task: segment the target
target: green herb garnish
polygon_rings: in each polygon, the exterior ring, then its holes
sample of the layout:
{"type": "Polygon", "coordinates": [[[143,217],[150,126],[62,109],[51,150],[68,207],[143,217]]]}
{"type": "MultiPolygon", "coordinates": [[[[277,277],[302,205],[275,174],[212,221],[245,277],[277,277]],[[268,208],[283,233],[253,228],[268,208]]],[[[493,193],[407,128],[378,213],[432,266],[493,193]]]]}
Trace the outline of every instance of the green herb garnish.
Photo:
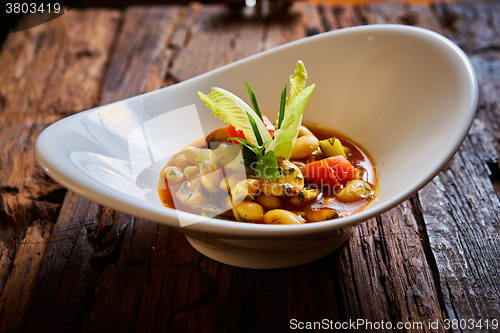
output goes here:
{"type": "Polygon", "coordinates": [[[263,142],[262,138],[259,132],[254,118],[248,113],[247,112],[248,119],[254,132],[258,145],[260,146],[264,143],[263,142]]]}
{"type": "Polygon", "coordinates": [[[257,102],[256,97],[254,92],[248,83],[245,80],[244,84],[245,83],[247,90],[248,93],[252,104],[255,112],[259,117],[262,121],[263,119],[263,118],[257,102]]]}
{"type": "Polygon", "coordinates": [[[277,159],[276,158],[273,151],[268,151],[260,158],[259,158],[255,164],[254,171],[257,177],[264,179],[276,179],[281,177],[280,173],[278,169],[277,159]]]}
{"type": "Polygon", "coordinates": [[[272,151],[266,151],[265,145],[256,146],[244,139],[236,137],[232,137],[227,140],[234,140],[242,144],[244,148],[242,153],[245,164],[248,167],[253,171],[258,178],[267,179],[278,179],[281,175],[279,171],[276,157],[272,151]]]}
{"type": "Polygon", "coordinates": [[[280,108],[278,120],[278,130],[280,127],[284,117],[285,107],[286,101],[286,97],[287,85],[285,84],[284,88],[281,94],[280,108]]]}

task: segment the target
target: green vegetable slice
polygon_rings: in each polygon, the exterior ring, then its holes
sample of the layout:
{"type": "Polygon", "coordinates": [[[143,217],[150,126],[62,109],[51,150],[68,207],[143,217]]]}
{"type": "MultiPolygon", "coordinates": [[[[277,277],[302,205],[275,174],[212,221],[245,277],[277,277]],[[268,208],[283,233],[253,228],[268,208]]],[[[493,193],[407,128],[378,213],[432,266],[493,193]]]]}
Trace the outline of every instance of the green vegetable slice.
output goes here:
{"type": "MultiPolygon", "coordinates": [[[[291,151],[299,130],[302,120],[302,115],[314,89],[314,84],[306,88],[307,72],[303,62],[299,59],[294,73],[290,78],[290,87],[289,94],[285,104],[284,112],[280,111],[278,123],[278,128],[275,133],[274,140],[268,148],[269,150],[274,151],[276,156],[289,159],[291,155],[291,151]],[[281,121],[279,120],[283,117],[281,121]]],[[[282,94],[282,103],[283,101],[283,92],[282,94]]]]}
{"type": "Polygon", "coordinates": [[[334,137],[331,138],[323,140],[320,141],[320,148],[325,157],[335,156],[337,155],[341,155],[347,158],[343,147],[339,139],[334,137]]]}
{"type": "Polygon", "coordinates": [[[281,157],[286,159],[290,159],[293,144],[298,134],[301,123],[303,113],[313,91],[316,85],[312,84],[306,88],[295,97],[293,101],[291,101],[287,108],[280,128],[275,133],[274,139],[268,148],[269,151],[274,151],[276,157],[281,157]]]}

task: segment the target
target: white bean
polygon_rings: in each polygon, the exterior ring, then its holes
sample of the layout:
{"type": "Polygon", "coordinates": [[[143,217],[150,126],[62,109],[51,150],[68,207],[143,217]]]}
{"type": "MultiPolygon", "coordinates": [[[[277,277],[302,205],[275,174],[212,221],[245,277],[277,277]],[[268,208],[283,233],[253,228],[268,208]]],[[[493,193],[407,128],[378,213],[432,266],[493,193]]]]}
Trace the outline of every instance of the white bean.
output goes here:
{"type": "Polygon", "coordinates": [[[307,135],[310,135],[314,136],[314,134],[305,126],[301,125],[299,131],[298,135],[299,137],[307,135]]]}
{"type": "Polygon", "coordinates": [[[318,208],[314,209],[310,209],[305,212],[305,217],[308,222],[316,222],[328,220],[332,219],[336,217],[337,217],[337,213],[335,210],[328,208],[318,208]]]}
{"type": "Polygon", "coordinates": [[[311,135],[306,135],[297,138],[292,148],[292,152],[291,157],[293,159],[299,159],[304,158],[308,156],[318,148],[319,144],[319,140],[315,136],[311,135]]]}
{"type": "Polygon", "coordinates": [[[183,173],[184,173],[184,177],[189,180],[195,177],[199,172],[198,168],[195,166],[192,165],[185,167],[183,173]]]}
{"type": "Polygon", "coordinates": [[[337,199],[343,202],[352,202],[371,197],[373,196],[373,191],[368,183],[361,180],[351,180],[337,195],[337,199]]]}
{"type": "Polygon", "coordinates": [[[163,175],[166,180],[169,184],[173,184],[180,183],[184,178],[183,174],[180,169],[176,166],[169,166],[163,169],[163,175]]]}
{"type": "Polygon", "coordinates": [[[259,204],[251,201],[241,201],[235,208],[237,214],[238,220],[254,222],[260,221],[264,215],[264,211],[263,207],[259,204]]]}
{"type": "Polygon", "coordinates": [[[269,224],[303,224],[304,222],[302,218],[291,212],[286,210],[280,209],[275,209],[267,212],[264,216],[264,223],[269,224]]]}
{"type": "Polygon", "coordinates": [[[269,195],[265,195],[263,194],[257,197],[257,202],[258,202],[267,209],[275,209],[279,207],[281,203],[279,198],[275,196],[269,195]]]}

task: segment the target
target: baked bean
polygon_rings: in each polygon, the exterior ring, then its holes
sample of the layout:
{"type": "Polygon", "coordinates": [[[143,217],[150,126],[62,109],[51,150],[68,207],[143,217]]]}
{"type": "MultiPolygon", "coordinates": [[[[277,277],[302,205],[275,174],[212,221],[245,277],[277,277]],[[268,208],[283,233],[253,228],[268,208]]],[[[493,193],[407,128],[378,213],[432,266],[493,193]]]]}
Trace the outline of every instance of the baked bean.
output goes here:
{"type": "Polygon", "coordinates": [[[180,169],[176,166],[169,166],[163,169],[163,175],[166,180],[169,184],[173,184],[180,183],[184,178],[183,174],[180,169]]]}
{"type": "Polygon", "coordinates": [[[199,172],[198,168],[195,166],[192,165],[185,167],[183,173],[184,173],[184,177],[189,180],[195,177],[199,172]]]}
{"type": "Polygon", "coordinates": [[[217,168],[216,155],[213,150],[207,149],[203,149],[196,155],[195,159],[196,165],[199,167],[201,175],[212,172],[217,168]]]}
{"type": "Polygon", "coordinates": [[[304,200],[296,196],[289,198],[289,203],[294,204],[292,205],[296,205],[298,206],[303,204],[304,202],[304,200]]]}
{"type": "Polygon", "coordinates": [[[231,193],[234,201],[238,201],[248,196],[252,198],[259,192],[260,188],[260,183],[255,179],[245,179],[247,180],[243,180],[238,183],[233,187],[231,187],[231,193]]]}
{"type": "Polygon", "coordinates": [[[292,152],[291,157],[293,159],[298,159],[305,158],[317,149],[319,145],[319,140],[315,136],[311,135],[306,135],[297,138],[292,148],[292,152]]]}
{"type": "Polygon", "coordinates": [[[224,142],[226,141],[228,137],[226,132],[226,128],[225,127],[221,127],[212,132],[208,137],[207,135],[206,141],[209,142],[213,141],[224,142]]]}
{"type": "Polygon", "coordinates": [[[305,217],[308,222],[316,222],[328,220],[335,218],[337,216],[337,212],[335,210],[328,208],[318,208],[314,209],[310,209],[305,212],[305,217]]]}
{"type": "Polygon", "coordinates": [[[314,136],[314,134],[305,126],[301,125],[299,131],[298,135],[299,137],[307,135],[310,135],[314,136]]]}
{"type": "Polygon", "coordinates": [[[296,205],[301,205],[305,203],[316,199],[320,193],[318,189],[305,189],[298,193],[298,195],[296,196],[291,197],[289,200],[290,203],[296,205]]]}
{"type": "Polygon", "coordinates": [[[264,214],[264,209],[260,204],[250,201],[243,201],[237,204],[235,208],[238,219],[244,221],[257,222],[261,220],[264,214]]]}
{"type": "Polygon", "coordinates": [[[170,160],[169,165],[174,166],[181,168],[183,168],[186,166],[194,163],[189,160],[186,155],[185,155],[181,153],[176,155],[170,160]]]}
{"type": "Polygon", "coordinates": [[[176,193],[177,198],[185,205],[195,208],[201,207],[205,202],[204,196],[201,193],[201,184],[200,179],[196,178],[191,181],[184,181],[179,187],[176,193]]]}
{"type": "Polygon", "coordinates": [[[302,218],[291,212],[283,209],[275,209],[267,212],[264,216],[264,223],[269,224],[303,224],[304,222],[302,218]]]}
{"type": "Polygon", "coordinates": [[[371,196],[373,192],[369,184],[361,180],[351,180],[337,195],[337,199],[343,202],[352,202],[360,200],[364,198],[367,198],[371,196]]]}
{"type": "Polygon", "coordinates": [[[195,163],[195,159],[198,154],[201,150],[200,148],[192,146],[189,146],[185,148],[183,152],[186,157],[190,163],[194,164],[195,163]]]}
{"type": "Polygon", "coordinates": [[[280,205],[280,200],[278,197],[270,195],[265,195],[263,194],[257,197],[257,202],[267,209],[274,209],[279,207],[280,205]]]}
{"type": "Polygon", "coordinates": [[[201,175],[200,178],[201,183],[206,190],[211,193],[215,193],[219,191],[220,187],[219,188],[219,183],[222,177],[222,174],[220,170],[217,170],[211,173],[201,175]]]}
{"type": "Polygon", "coordinates": [[[304,174],[306,171],[306,164],[302,162],[296,161],[292,162],[298,167],[302,174],[304,174]]]}

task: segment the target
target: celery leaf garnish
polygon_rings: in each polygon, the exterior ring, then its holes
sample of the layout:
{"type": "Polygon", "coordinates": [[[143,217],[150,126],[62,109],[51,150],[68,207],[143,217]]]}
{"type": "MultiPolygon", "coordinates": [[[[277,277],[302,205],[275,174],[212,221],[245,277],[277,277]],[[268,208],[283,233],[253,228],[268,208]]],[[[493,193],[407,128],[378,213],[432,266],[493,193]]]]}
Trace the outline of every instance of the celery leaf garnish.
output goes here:
{"type": "MultiPolygon", "coordinates": [[[[290,92],[286,102],[285,109],[282,121],[278,120],[278,128],[275,133],[274,140],[268,148],[268,150],[273,151],[277,157],[281,157],[286,159],[290,158],[293,145],[297,137],[302,120],[302,115],[313,91],[316,86],[313,84],[305,88],[307,73],[303,62],[299,60],[294,74],[290,78],[290,92]]],[[[280,118],[282,113],[280,107],[280,118]]]]}
{"type": "Polygon", "coordinates": [[[252,108],[237,96],[221,88],[214,87],[208,95],[198,92],[200,99],[211,109],[213,114],[221,119],[226,123],[233,126],[238,130],[242,130],[248,141],[255,145],[258,145],[258,141],[251,123],[248,116],[249,115],[254,119],[257,130],[259,133],[263,142],[270,142],[272,138],[263,122],[252,108]]]}

